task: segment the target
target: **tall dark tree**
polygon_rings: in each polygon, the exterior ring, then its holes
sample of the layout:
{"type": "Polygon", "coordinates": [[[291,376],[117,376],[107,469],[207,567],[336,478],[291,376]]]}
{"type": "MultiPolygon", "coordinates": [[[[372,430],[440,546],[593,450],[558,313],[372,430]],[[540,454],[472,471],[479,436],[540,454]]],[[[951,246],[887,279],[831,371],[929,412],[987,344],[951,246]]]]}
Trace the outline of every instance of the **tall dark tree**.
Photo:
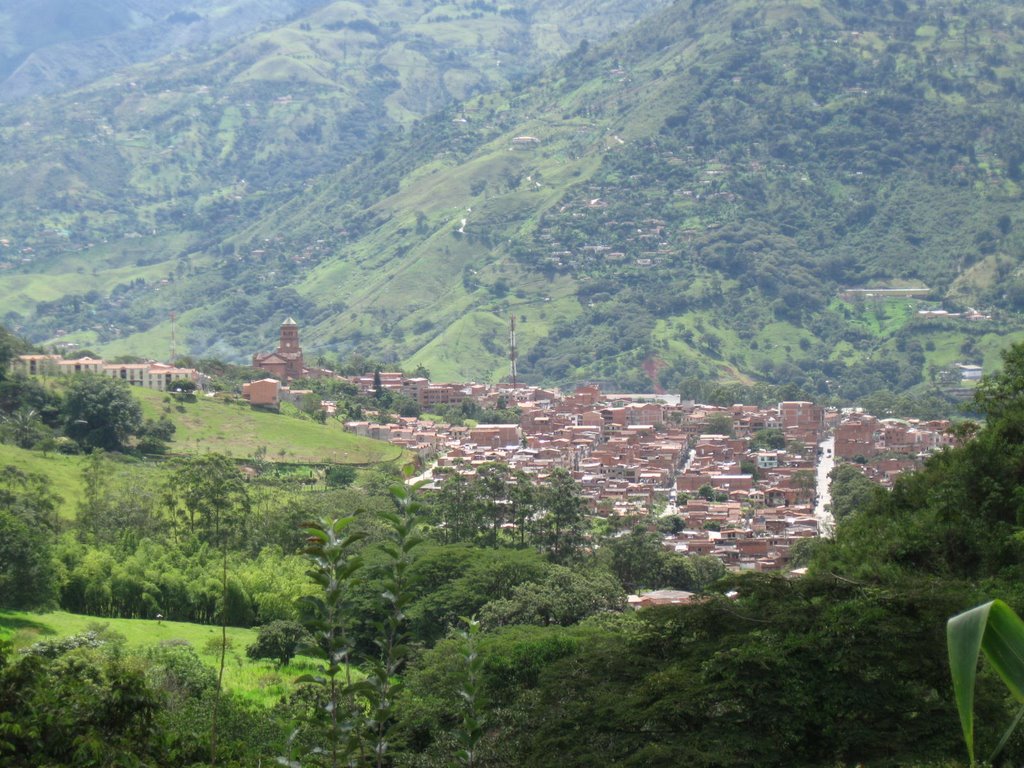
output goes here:
{"type": "Polygon", "coordinates": [[[10,609],[35,609],[54,605],[57,595],[57,572],[52,555],[52,542],[48,533],[8,510],[0,507],[0,606],[10,609]]]}
{"type": "Polygon", "coordinates": [[[69,384],[63,410],[66,434],[88,451],[98,448],[111,451],[124,451],[131,436],[138,434],[143,425],[141,407],[133,397],[128,384],[112,378],[93,375],[79,375],[72,378],[69,384]]]}
{"type": "Polygon", "coordinates": [[[881,487],[868,478],[854,466],[846,463],[837,465],[829,474],[830,482],[831,512],[836,520],[840,520],[870,504],[876,494],[882,493],[881,487]]]}
{"type": "Polygon", "coordinates": [[[235,541],[243,531],[244,522],[250,510],[249,493],[238,467],[230,458],[222,454],[209,454],[187,459],[172,473],[165,487],[165,500],[180,530],[217,546],[235,541]]]}
{"type": "Polygon", "coordinates": [[[475,487],[482,506],[480,524],[490,530],[486,534],[487,543],[493,547],[498,547],[500,530],[508,515],[511,471],[507,464],[492,462],[478,468],[475,487]]]}
{"type": "Polygon", "coordinates": [[[229,543],[238,540],[250,511],[249,496],[238,468],[231,459],[221,454],[209,454],[204,456],[191,458],[180,466],[169,481],[167,497],[169,505],[186,523],[188,532],[217,547],[221,556],[221,587],[220,610],[221,638],[217,695],[214,701],[211,724],[210,749],[210,762],[215,765],[218,752],[218,731],[222,684],[227,645],[226,627],[231,618],[229,611],[235,606],[235,621],[244,621],[247,617],[237,615],[239,607],[245,611],[248,602],[235,582],[229,581],[228,572],[229,543]]]}
{"type": "Polygon", "coordinates": [[[581,553],[586,526],[584,514],[585,505],[577,484],[570,474],[562,468],[556,468],[539,491],[539,505],[544,511],[536,522],[539,543],[544,547],[553,561],[559,563],[565,563],[576,559],[581,553]]]}
{"type": "Polygon", "coordinates": [[[7,330],[4,326],[0,325],[0,382],[7,377],[10,361],[17,355],[27,353],[29,349],[28,344],[7,330]]]}
{"type": "Polygon", "coordinates": [[[57,594],[57,571],[52,554],[53,543],[57,530],[57,511],[60,500],[50,489],[49,480],[42,476],[24,472],[14,467],[4,467],[0,472],[0,606],[18,609],[39,608],[54,604],[57,594]]]}
{"type": "Polygon", "coordinates": [[[536,510],[537,498],[537,489],[532,480],[523,470],[516,470],[509,485],[509,500],[510,504],[509,517],[514,525],[518,546],[525,546],[532,517],[536,510]]]}
{"type": "Polygon", "coordinates": [[[441,530],[442,540],[446,543],[455,543],[475,540],[479,522],[480,504],[469,479],[456,468],[447,474],[434,501],[435,518],[441,530]]]}

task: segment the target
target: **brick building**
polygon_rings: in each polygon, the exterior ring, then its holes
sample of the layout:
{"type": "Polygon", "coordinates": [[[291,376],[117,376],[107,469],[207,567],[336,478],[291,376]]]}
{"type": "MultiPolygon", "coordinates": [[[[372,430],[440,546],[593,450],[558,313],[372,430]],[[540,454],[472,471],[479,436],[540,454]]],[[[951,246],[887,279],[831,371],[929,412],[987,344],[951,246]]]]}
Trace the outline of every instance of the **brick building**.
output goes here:
{"type": "Polygon", "coordinates": [[[267,371],[272,376],[283,382],[302,377],[304,373],[304,367],[302,350],[299,341],[299,329],[297,323],[290,317],[280,326],[280,335],[278,347],[274,352],[253,354],[252,367],[267,371]]]}

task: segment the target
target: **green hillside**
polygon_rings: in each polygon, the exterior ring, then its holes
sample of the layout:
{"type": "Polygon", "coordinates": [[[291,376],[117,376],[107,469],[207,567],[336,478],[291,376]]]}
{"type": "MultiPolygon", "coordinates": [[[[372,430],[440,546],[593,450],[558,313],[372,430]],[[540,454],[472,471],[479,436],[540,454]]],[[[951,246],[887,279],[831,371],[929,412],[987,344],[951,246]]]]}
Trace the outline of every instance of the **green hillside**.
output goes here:
{"type": "Polygon", "coordinates": [[[506,374],[508,316],[516,316],[522,377],[555,384],[594,379],[618,388],[673,388],[692,376],[791,385],[810,395],[854,399],[881,389],[921,392],[956,382],[955,362],[990,364],[1009,341],[1024,336],[1020,222],[1023,48],[1017,40],[1024,20],[1010,2],[820,0],[752,2],[693,0],[659,10],[644,3],[619,11],[620,34],[600,44],[611,6],[530,7],[521,13],[490,4],[389,6],[334,3],[303,19],[256,35],[218,53],[133,71],[133,86],[118,78],[0,120],[0,140],[24,149],[14,161],[0,164],[0,237],[7,236],[0,286],[8,322],[36,340],[61,338],[120,353],[165,354],[172,309],[190,352],[239,359],[264,346],[285,312],[301,322],[305,348],[322,355],[364,354],[430,368],[435,378],[497,379],[506,374]],[[840,298],[843,288],[926,287],[924,296],[840,298]],[[981,319],[918,315],[923,310],[962,313],[974,307],[981,319]],[[563,59],[536,76],[529,70],[568,50],[563,59]]]}
{"type": "Polygon", "coordinates": [[[87,462],[86,456],[68,456],[56,453],[49,453],[45,455],[40,452],[22,449],[5,443],[0,443],[0,465],[7,467],[14,467],[23,472],[41,475],[47,478],[51,488],[60,498],[59,515],[65,519],[73,519],[83,488],[82,472],[87,462]]]}
{"type": "Polygon", "coordinates": [[[261,448],[265,448],[267,460],[303,463],[330,463],[368,465],[399,461],[405,454],[401,449],[384,442],[346,433],[341,423],[334,419],[320,424],[296,412],[292,415],[256,410],[243,401],[201,397],[190,403],[172,403],[161,393],[137,388],[133,392],[142,403],[144,415],[148,418],[168,417],[177,427],[167,449],[173,454],[198,454],[212,452],[239,458],[252,456],[261,448]]]}
{"type": "MultiPolygon", "coordinates": [[[[220,627],[167,620],[102,618],[57,611],[38,613],[2,610],[0,614],[0,641],[10,641],[16,650],[21,650],[36,642],[59,639],[99,629],[123,638],[126,648],[130,651],[187,644],[209,668],[218,669],[221,634],[220,627]]],[[[316,671],[312,660],[300,656],[280,668],[265,660],[251,660],[245,655],[246,648],[256,641],[257,629],[227,627],[228,650],[223,679],[225,689],[251,702],[272,706],[293,690],[295,677],[316,671]]]]}
{"type": "MultiPolygon", "coordinates": [[[[631,22],[664,0],[550,2],[539,0],[511,8],[476,1],[441,5],[425,0],[413,3],[328,3],[311,14],[240,39],[134,67],[71,93],[19,104],[0,117],[0,143],[15,150],[0,160],[0,286],[6,321],[37,340],[55,337],[149,355],[167,350],[169,312],[177,310],[191,350],[241,360],[275,324],[274,313],[289,310],[307,320],[314,307],[292,289],[317,263],[331,257],[366,226],[355,207],[338,218],[307,220],[301,227],[267,231],[266,223],[284,203],[299,197],[314,201],[325,199],[320,179],[352,178],[346,164],[371,149],[379,162],[378,142],[401,136],[402,127],[454,101],[504,87],[534,74],[585,38],[599,39],[631,22]],[[204,327],[208,316],[187,311],[216,304],[230,321],[204,327]]],[[[382,189],[376,184],[365,192],[376,199],[382,189]]]]}
{"type": "Polygon", "coordinates": [[[0,9],[0,101],[11,102],[46,94],[59,93],[104,76],[133,63],[152,60],[171,54],[186,54],[257,29],[268,23],[280,24],[322,4],[319,0],[214,0],[189,8],[174,0],[34,0],[30,2],[9,2],[0,9]]]}
{"type": "MultiPolygon", "coordinates": [[[[675,387],[684,377],[707,376],[795,385],[810,394],[855,398],[882,388],[923,391],[955,377],[954,362],[993,363],[998,350],[1020,335],[1018,136],[1024,124],[1014,93],[1024,59],[1006,32],[1020,21],[1008,4],[896,4],[818,3],[682,3],[658,13],[604,47],[583,46],[513,98],[484,100],[473,112],[453,110],[420,127],[403,147],[422,164],[402,176],[397,191],[369,208],[370,230],[298,283],[298,292],[317,306],[307,336],[331,350],[365,349],[448,370],[447,358],[480,359],[476,375],[502,375],[508,314],[520,319],[520,372],[539,381],[599,380],[620,387],[675,387]],[[927,287],[928,293],[911,299],[836,300],[843,288],[927,287]],[[973,305],[990,319],[924,317],[918,311],[962,312],[973,305]],[[345,306],[329,303],[325,285],[340,286],[345,306]]],[[[314,204],[298,197],[267,225],[281,229],[330,216],[329,197],[342,202],[358,192],[341,179],[314,204]]],[[[400,144],[382,166],[361,165],[357,177],[387,179],[400,144]]]]}

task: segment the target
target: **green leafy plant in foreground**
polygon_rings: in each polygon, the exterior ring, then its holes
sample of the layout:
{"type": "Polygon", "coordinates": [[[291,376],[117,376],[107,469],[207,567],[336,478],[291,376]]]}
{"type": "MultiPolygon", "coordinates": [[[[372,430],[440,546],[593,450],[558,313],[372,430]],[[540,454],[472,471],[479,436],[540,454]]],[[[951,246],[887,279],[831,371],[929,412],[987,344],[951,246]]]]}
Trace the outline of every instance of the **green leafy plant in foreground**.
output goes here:
{"type": "Polygon", "coordinates": [[[460,621],[465,625],[465,629],[459,629],[457,635],[461,641],[461,650],[463,666],[463,678],[459,693],[462,699],[462,721],[457,731],[458,742],[462,748],[455,754],[462,765],[473,768],[479,764],[479,746],[484,734],[484,713],[481,705],[483,661],[479,654],[478,644],[479,640],[480,622],[474,617],[460,617],[460,621]]]}
{"type": "Polygon", "coordinates": [[[350,755],[362,753],[358,722],[362,710],[356,703],[361,683],[352,677],[352,645],[349,634],[346,607],[349,585],[363,565],[362,559],[354,550],[354,546],[363,536],[346,530],[355,518],[350,516],[308,524],[305,530],[309,538],[306,553],[311,563],[308,575],[322,590],[320,595],[299,598],[306,608],[307,615],[304,624],[314,641],[303,652],[320,660],[320,674],[300,677],[297,682],[312,683],[322,687],[325,694],[325,709],[328,716],[324,751],[328,765],[337,766],[350,755]]]}
{"type": "MultiPolygon", "coordinates": [[[[389,763],[390,735],[395,721],[394,700],[403,688],[400,675],[410,654],[408,620],[405,611],[411,599],[409,570],[412,550],[424,540],[418,532],[420,507],[411,490],[400,484],[389,489],[398,511],[381,514],[388,527],[381,549],[386,559],[381,574],[386,615],[376,626],[377,655],[357,655],[351,633],[352,610],[350,590],[362,575],[365,562],[355,546],[365,534],[348,530],[355,516],[322,520],[305,526],[308,544],[306,551],[311,567],[307,574],[320,588],[319,594],[300,598],[305,614],[304,625],[312,640],[305,652],[319,660],[319,674],[303,676],[296,682],[311,683],[322,688],[326,723],[321,746],[314,750],[320,763],[328,765],[374,765],[380,768],[389,763]],[[353,675],[355,665],[361,665],[366,677],[353,675]]],[[[289,759],[288,765],[302,765],[289,759]]]]}
{"type": "Polygon", "coordinates": [[[388,608],[385,617],[376,627],[378,637],[374,640],[380,654],[367,662],[367,697],[370,707],[367,730],[372,746],[374,765],[381,768],[388,759],[389,737],[394,721],[394,700],[403,688],[400,676],[410,653],[408,622],[405,612],[411,600],[409,569],[412,562],[411,551],[425,540],[418,532],[417,518],[421,508],[408,487],[397,484],[391,487],[390,492],[398,507],[398,512],[382,514],[383,519],[388,523],[388,535],[382,549],[387,558],[384,570],[384,591],[381,596],[388,608]]]}
{"type": "MultiPolygon", "coordinates": [[[[947,624],[947,644],[957,706],[971,765],[976,765],[974,737],[974,695],[979,651],[983,653],[1018,702],[1024,703],[1024,621],[1002,600],[994,600],[952,617],[947,624]]],[[[1005,732],[991,755],[986,762],[990,763],[997,757],[1024,716],[1023,706],[1005,732]]]]}

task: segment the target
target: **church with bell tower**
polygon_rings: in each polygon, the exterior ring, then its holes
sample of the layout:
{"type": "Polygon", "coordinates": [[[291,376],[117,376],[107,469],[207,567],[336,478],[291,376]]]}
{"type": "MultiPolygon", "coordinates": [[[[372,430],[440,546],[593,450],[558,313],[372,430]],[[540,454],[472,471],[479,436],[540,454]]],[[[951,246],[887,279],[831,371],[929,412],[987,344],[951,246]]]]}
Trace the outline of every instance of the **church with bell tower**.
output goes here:
{"type": "Polygon", "coordinates": [[[281,324],[278,347],[275,351],[268,353],[257,353],[252,356],[252,367],[264,370],[273,377],[285,383],[293,379],[302,377],[304,373],[303,355],[299,339],[299,326],[290,316],[281,324]]]}

